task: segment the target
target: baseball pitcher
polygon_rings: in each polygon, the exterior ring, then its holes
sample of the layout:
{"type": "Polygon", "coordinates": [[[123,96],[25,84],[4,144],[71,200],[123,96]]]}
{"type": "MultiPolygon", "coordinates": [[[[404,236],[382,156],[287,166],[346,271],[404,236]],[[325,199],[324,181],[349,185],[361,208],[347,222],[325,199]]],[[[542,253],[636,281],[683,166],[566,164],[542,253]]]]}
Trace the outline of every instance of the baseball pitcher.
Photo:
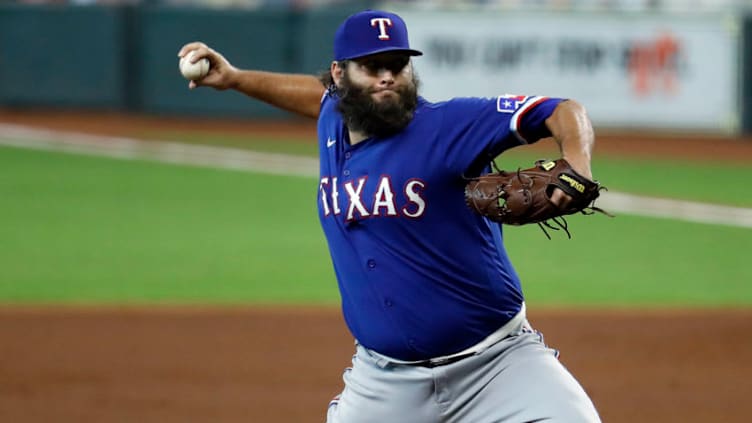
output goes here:
{"type": "Polygon", "coordinates": [[[572,100],[535,96],[493,95],[487,98],[456,98],[434,104],[418,95],[419,82],[412,59],[423,54],[409,46],[406,23],[393,13],[369,10],[349,16],[336,31],[331,68],[320,77],[236,69],[218,52],[200,42],[188,43],[178,52],[181,58],[193,52],[192,60],[209,59],[210,69],[206,75],[189,83],[189,87],[231,88],[291,112],[318,120],[320,175],[317,198],[320,222],[327,240],[341,295],[343,316],[357,344],[351,367],[344,371],[344,390],[330,403],[326,416],[328,423],[404,423],[600,422],[591,400],[527,320],[520,280],[503,245],[503,224],[539,223],[588,209],[600,189],[592,179],[590,161],[595,136],[583,106],[572,100]],[[488,182],[479,177],[490,172],[489,162],[505,150],[551,137],[560,145],[561,159],[539,163],[531,170],[512,172],[522,188],[507,190],[509,181],[488,182]]]}

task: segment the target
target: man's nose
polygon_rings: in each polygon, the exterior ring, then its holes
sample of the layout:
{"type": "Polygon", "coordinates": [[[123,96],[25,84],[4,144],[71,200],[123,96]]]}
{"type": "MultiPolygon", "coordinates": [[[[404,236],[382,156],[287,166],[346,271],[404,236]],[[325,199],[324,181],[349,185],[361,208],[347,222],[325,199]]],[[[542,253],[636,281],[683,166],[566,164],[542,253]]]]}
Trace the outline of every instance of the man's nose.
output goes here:
{"type": "Polygon", "coordinates": [[[395,76],[393,71],[383,68],[378,71],[379,82],[382,84],[393,84],[395,80],[395,76]]]}

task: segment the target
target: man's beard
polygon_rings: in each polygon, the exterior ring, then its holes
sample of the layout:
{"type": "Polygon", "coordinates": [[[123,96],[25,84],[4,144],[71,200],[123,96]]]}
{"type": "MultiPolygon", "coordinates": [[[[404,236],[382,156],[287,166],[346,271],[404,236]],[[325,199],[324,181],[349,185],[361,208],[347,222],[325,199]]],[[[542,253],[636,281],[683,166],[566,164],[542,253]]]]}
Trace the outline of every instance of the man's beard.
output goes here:
{"type": "Polygon", "coordinates": [[[338,104],[338,111],[342,114],[345,123],[350,130],[363,133],[369,136],[386,137],[394,134],[405,128],[413,118],[418,101],[417,93],[419,84],[417,76],[413,74],[412,82],[394,90],[398,95],[398,99],[386,98],[379,102],[375,101],[371,94],[375,92],[374,90],[357,86],[351,81],[345,71],[341,84],[337,89],[340,100],[338,104]]]}

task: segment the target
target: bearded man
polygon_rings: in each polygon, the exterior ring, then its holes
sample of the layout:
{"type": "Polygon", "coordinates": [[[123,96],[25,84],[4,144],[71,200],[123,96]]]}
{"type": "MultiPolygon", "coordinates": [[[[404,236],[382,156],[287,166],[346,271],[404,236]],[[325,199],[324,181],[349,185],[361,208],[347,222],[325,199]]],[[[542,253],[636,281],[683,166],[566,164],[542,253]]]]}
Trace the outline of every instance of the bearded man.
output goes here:
{"type": "MultiPolygon", "coordinates": [[[[599,422],[598,413],[582,388],[558,360],[556,351],[547,347],[527,320],[520,282],[503,244],[502,226],[470,211],[463,199],[467,178],[486,172],[490,161],[505,150],[551,137],[559,144],[562,155],[580,175],[592,179],[590,164],[595,135],[584,108],[575,101],[541,96],[494,95],[488,98],[457,98],[433,104],[420,96],[412,58],[423,53],[410,47],[405,22],[393,13],[369,10],[348,17],[337,30],[334,41],[334,59],[323,77],[236,69],[218,52],[199,42],[185,44],[178,53],[181,58],[193,51],[193,62],[207,57],[212,67],[206,77],[189,83],[189,87],[231,88],[285,110],[318,120],[320,171],[318,190],[319,219],[325,234],[341,294],[343,315],[356,344],[353,366],[344,372],[345,389],[328,405],[327,423],[405,423],[599,422]]],[[[572,199],[557,188],[550,201],[563,205],[572,199]]]]}

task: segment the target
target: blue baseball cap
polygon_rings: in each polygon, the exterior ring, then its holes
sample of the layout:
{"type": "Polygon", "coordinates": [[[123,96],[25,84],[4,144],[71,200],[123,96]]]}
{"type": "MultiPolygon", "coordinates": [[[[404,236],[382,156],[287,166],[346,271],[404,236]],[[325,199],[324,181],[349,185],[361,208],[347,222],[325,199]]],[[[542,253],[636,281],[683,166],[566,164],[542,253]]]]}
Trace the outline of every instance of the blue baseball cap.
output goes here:
{"type": "Polygon", "coordinates": [[[367,10],[350,16],[342,23],[335,33],[334,46],[334,55],[336,61],[353,59],[369,55],[391,51],[400,51],[412,56],[422,55],[421,51],[411,49],[409,45],[407,28],[405,23],[398,15],[383,11],[367,10]]]}

